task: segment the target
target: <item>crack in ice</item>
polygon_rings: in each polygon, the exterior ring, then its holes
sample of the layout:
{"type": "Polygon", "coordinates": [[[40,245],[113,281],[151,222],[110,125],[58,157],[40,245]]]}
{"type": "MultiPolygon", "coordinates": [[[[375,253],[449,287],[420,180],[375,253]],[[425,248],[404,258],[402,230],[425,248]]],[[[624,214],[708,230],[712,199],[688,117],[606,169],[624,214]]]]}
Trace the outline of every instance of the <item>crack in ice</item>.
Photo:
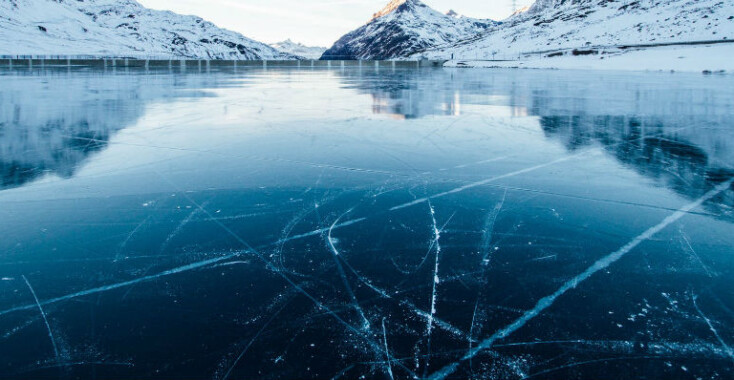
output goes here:
{"type": "Polygon", "coordinates": [[[488,257],[491,253],[490,248],[494,232],[495,226],[496,221],[503,207],[506,200],[507,193],[507,189],[505,189],[502,199],[497,204],[493,210],[488,215],[485,223],[484,230],[480,247],[480,251],[483,255],[482,260],[482,265],[488,265],[489,263],[488,257]]]}
{"type": "MultiPolygon", "coordinates": [[[[435,259],[435,264],[433,274],[433,282],[431,298],[431,304],[430,315],[427,322],[427,330],[426,334],[427,342],[427,351],[430,359],[431,349],[431,342],[434,319],[437,309],[437,288],[440,283],[439,270],[439,262],[441,251],[441,247],[440,242],[441,232],[438,228],[435,209],[429,198],[428,202],[434,235],[435,259]]],[[[430,360],[426,360],[425,372],[430,366],[430,360]]]]}
{"type": "Polygon", "coordinates": [[[445,196],[462,192],[467,190],[485,185],[503,179],[512,177],[548,167],[560,163],[568,161],[583,155],[589,154],[592,151],[583,151],[583,152],[567,156],[548,162],[512,172],[500,175],[479,181],[468,184],[443,192],[435,194],[431,196],[416,199],[416,200],[392,207],[389,211],[394,211],[411,207],[420,204],[425,203],[432,199],[440,198],[445,196]]]}
{"type": "Polygon", "coordinates": [[[650,239],[670,225],[687,215],[689,211],[699,207],[710,200],[729,189],[734,183],[734,178],[716,187],[697,200],[684,206],[656,225],[643,232],[618,250],[601,258],[583,272],[566,282],[554,293],[541,299],[534,308],[530,309],[510,324],[496,332],[467,353],[458,361],[448,365],[433,374],[429,378],[435,380],[443,380],[454,372],[461,363],[492,347],[497,340],[503,339],[514,333],[554,304],[557,299],[597,273],[605,269],[622,258],[631,251],[642,243],[650,239]]]}
{"type": "Polygon", "coordinates": [[[350,209],[346,212],[337,218],[328,230],[327,239],[330,250],[332,252],[334,260],[343,283],[352,301],[353,306],[360,316],[363,322],[363,329],[368,333],[371,329],[370,324],[359,304],[359,303],[347,278],[341,263],[340,254],[334,243],[332,236],[332,232],[335,225],[337,225],[341,218],[353,210],[350,209]]]}
{"type": "Polygon", "coordinates": [[[256,340],[280,313],[287,306],[287,302],[271,316],[261,327],[240,353],[228,370],[220,380],[227,380],[237,365],[249,350],[256,340]]]}
{"type": "Polygon", "coordinates": [[[26,276],[22,274],[22,277],[30,291],[33,297],[42,317],[48,332],[49,337],[51,342],[57,363],[61,363],[61,359],[56,341],[53,334],[51,327],[46,314],[34,290],[26,276]]]}
{"type": "Polygon", "coordinates": [[[208,201],[203,203],[200,207],[195,208],[189,215],[185,217],[167,237],[160,247],[159,252],[161,255],[166,250],[173,239],[180,234],[183,229],[197,216],[202,212],[209,202],[208,201]]]}
{"type": "Polygon", "coordinates": [[[712,321],[703,313],[699,306],[697,302],[697,296],[693,294],[692,298],[694,306],[696,310],[701,317],[706,323],[711,331],[717,339],[728,356],[734,361],[734,352],[730,346],[724,341],[717,330],[713,325],[712,321]]]}
{"type": "MultiPolygon", "coordinates": [[[[45,306],[80,297],[101,293],[126,287],[135,284],[151,281],[161,277],[182,273],[197,269],[203,268],[227,260],[238,257],[248,251],[239,251],[241,252],[221,256],[217,258],[193,263],[168,270],[155,274],[138,278],[131,280],[99,287],[89,289],[39,302],[40,306],[45,306]]],[[[0,316],[6,315],[15,312],[29,310],[38,306],[35,303],[28,305],[20,306],[0,311],[0,316]]]]}
{"type": "Polygon", "coordinates": [[[384,342],[387,362],[387,369],[391,380],[394,380],[394,377],[392,369],[392,362],[391,357],[389,353],[389,349],[388,345],[386,329],[385,324],[385,318],[383,318],[382,321],[382,326],[384,342]]]}

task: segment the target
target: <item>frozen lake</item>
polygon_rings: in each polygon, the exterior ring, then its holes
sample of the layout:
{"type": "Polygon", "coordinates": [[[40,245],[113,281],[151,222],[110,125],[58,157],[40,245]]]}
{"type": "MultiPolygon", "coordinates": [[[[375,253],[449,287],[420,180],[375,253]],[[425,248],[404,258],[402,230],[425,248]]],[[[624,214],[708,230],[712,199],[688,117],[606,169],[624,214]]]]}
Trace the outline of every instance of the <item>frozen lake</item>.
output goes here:
{"type": "Polygon", "coordinates": [[[205,73],[71,70],[0,70],[0,378],[5,379],[491,379],[732,379],[734,359],[734,76],[564,71],[401,69],[254,69],[205,73]]]}

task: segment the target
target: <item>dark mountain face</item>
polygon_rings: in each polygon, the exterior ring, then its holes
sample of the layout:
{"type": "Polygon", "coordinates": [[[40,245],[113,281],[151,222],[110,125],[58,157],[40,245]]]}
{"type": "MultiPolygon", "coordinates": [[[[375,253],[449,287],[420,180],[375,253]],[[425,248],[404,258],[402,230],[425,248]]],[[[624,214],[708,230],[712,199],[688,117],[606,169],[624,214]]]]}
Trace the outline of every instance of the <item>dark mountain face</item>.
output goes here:
{"type": "Polygon", "coordinates": [[[336,43],[322,55],[322,59],[327,60],[381,59],[388,59],[406,55],[401,53],[418,51],[430,47],[430,43],[426,41],[422,41],[411,36],[410,30],[407,30],[402,26],[397,23],[391,23],[380,27],[379,33],[368,33],[362,28],[346,35],[336,43]]]}
{"type": "Polygon", "coordinates": [[[365,25],[345,35],[323,54],[322,60],[386,59],[401,58],[431,48],[445,44],[454,43],[466,38],[471,37],[496,24],[490,20],[480,20],[463,17],[459,17],[455,14],[445,15],[430,8],[419,0],[394,0],[378,13],[365,25]]]}

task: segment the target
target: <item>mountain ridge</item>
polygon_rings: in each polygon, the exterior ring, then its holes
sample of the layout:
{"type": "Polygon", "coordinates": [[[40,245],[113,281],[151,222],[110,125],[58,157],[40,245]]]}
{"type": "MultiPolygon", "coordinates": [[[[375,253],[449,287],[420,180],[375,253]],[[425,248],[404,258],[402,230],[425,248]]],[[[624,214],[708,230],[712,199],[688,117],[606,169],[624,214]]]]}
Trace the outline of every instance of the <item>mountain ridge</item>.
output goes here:
{"type": "Polygon", "coordinates": [[[167,57],[205,59],[257,60],[262,59],[294,59],[294,56],[281,52],[265,44],[245,37],[238,33],[223,29],[199,17],[181,15],[168,11],[159,11],[146,8],[134,0],[5,0],[0,3],[0,55],[75,55],[145,57],[167,57]]]}
{"type": "Polygon", "coordinates": [[[716,0],[615,0],[538,0],[527,11],[514,14],[499,26],[488,28],[482,35],[466,39],[450,46],[431,49],[421,52],[421,56],[437,59],[450,59],[453,54],[458,59],[515,59],[525,53],[576,49],[580,52],[603,53],[589,48],[598,47],[649,45],[683,42],[734,39],[734,4],[716,0]]]}
{"type": "Polygon", "coordinates": [[[390,59],[406,57],[417,51],[458,41],[464,37],[476,34],[498,23],[491,20],[482,20],[443,14],[429,7],[419,0],[393,0],[375,14],[369,22],[343,36],[330,48],[325,52],[321,59],[390,59]]]}

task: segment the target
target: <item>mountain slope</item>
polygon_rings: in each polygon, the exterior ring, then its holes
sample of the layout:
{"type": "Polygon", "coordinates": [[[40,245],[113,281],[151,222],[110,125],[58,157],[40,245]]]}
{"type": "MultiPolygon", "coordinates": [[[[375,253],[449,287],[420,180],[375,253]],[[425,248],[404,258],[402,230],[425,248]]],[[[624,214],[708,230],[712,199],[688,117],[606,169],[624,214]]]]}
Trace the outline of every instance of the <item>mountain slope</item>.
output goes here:
{"type": "Polygon", "coordinates": [[[293,58],[267,45],[247,38],[237,33],[222,29],[198,17],[180,15],[170,12],[147,9],[134,0],[1,0],[0,5],[0,54],[9,55],[78,55],[148,57],[177,57],[209,59],[282,59],[293,58]]]}
{"type": "Polygon", "coordinates": [[[589,52],[594,51],[593,47],[603,47],[595,52],[600,52],[606,48],[627,45],[678,43],[715,40],[734,40],[734,2],[720,0],[538,0],[527,12],[516,14],[499,26],[488,29],[482,36],[457,43],[453,46],[434,49],[425,53],[428,57],[448,59],[453,53],[457,59],[516,59],[524,53],[571,49],[585,49],[589,52]]]}
{"type": "Polygon", "coordinates": [[[328,50],[323,54],[322,59],[388,59],[404,57],[416,52],[430,48],[455,42],[474,35],[497,23],[490,20],[480,20],[443,14],[432,9],[419,0],[393,0],[387,6],[377,13],[373,17],[367,24],[347,34],[340,39],[328,50]]]}
{"type": "Polygon", "coordinates": [[[324,47],[312,47],[303,45],[303,44],[294,42],[289,39],[284,41],[276,43],[270,44],[270,46],[280,51],[300,57],[308,59],[319,59],[323,53],[328,49],[324,47]]]}

